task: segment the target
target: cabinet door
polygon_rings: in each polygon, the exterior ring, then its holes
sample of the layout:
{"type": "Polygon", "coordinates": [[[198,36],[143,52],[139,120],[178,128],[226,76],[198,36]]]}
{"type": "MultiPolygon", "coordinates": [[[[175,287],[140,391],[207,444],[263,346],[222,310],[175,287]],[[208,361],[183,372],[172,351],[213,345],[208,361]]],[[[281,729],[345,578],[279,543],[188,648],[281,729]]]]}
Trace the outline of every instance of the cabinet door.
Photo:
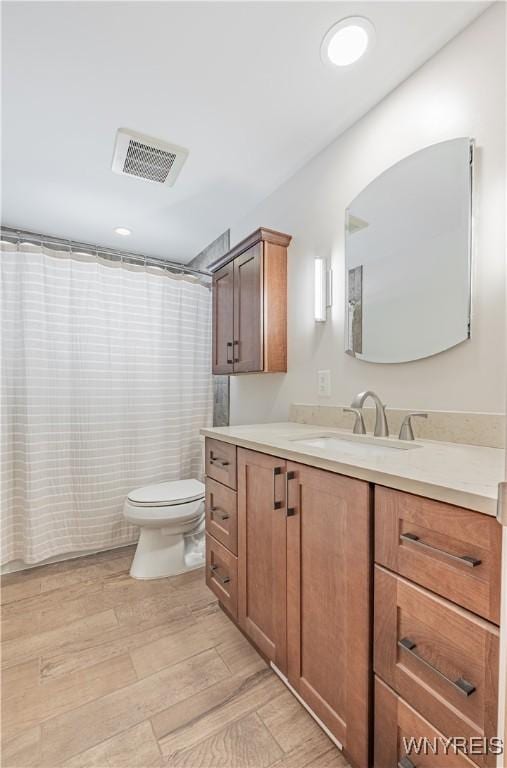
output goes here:
{"type": "Polygon", "coordinates": [[[285,461],[267,455],[243,449],[238,449],[238,612],[240,626],[269,660],[273,661],[281,671],[286,672],[286,483],[285,461]]]}
{"type": "Polygon", "coordinates": [[[212,370],[214,374],[225,374],[233,372],[233,344],[234,338],[233,321],[234,315],[233,308],[234,265],[230,263],[219,270],[213,276],[213,325],[212,370]]]}
{"type": "Polygon", "coordinates": [[[341,744],[356,766],[364,768],[368,767],[368,739],[370,656],[370,489],[367,483],[320,470],[289,462],[287,466],[288,491],[287,548],[287,573],[288,677],[291,684],[341,744]]]}
{"type": "Polygon", "coordinates": [[[263,245],[261,241],[250,248],[244,253],[234,259],[234,373],[263,371],[263,293],[262,289],[263,281],[263,245]]]}

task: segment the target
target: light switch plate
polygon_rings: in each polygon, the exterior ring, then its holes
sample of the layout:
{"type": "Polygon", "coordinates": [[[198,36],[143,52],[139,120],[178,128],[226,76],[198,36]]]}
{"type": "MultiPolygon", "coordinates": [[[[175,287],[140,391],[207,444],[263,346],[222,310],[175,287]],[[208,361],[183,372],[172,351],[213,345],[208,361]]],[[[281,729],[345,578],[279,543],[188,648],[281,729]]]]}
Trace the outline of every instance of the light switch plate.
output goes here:
{"type": "Polygon", "coordinates": [[[331,375],[330,370],[319,370],[318,373],[318,396],[323,397],[331,397],[331,375]]]}

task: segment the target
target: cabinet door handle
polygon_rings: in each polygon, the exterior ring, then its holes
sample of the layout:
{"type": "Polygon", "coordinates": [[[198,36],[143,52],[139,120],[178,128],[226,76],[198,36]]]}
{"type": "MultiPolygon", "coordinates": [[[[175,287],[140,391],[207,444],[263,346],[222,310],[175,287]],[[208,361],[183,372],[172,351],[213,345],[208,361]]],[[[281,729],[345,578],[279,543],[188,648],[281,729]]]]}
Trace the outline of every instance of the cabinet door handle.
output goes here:
{"type": "Polygon", "coordinates": [[[232,353],[233,342],[227,342],[227,364],[233,364],[234,360],[229,356],[229,351],[230,349],[232,353]]]}
{"type": "MultiPolygon", "coordinates": [[[[296,479],[296,472],[291,470],[287,472],[287,494],[288,504],[290,503],[289,498],[289,487],[288,485],[290,481],[296,479]]],[[[296,507],[292,506],[287,506],[286,516],[289,517],[295,516],[297,511],[296,507]]]]}
{"type": "Polygon", "coordinates": [[[218,571],[219,566],[215,564],[214,565],[210,565],[210,570],[213,576],[213,578],[217,579],[220,583],[225,584],[229,583],[230,581],[230,577],[228,576],[220,576],[219,572],[218,571]]]}
{"type": "Polygon", "coordinates": [[[415,649],[417,647],[415,643],[407,637],[405,637],[398,641],[398,646],[406,651],[429,669],[435,673],[443,680],[449,684],[462,695],[469,696],[474,693],[476,689],[475,686],[462,677],[458,678],[457,680],[453,680],[440,671],[438,668],[418,654],[415,649]]]}
{"type": "Polygon", "coordinates": [[[273,467],[273,505],[275,510],[281,509],[283,506],[283,501],[276,500],[276,477],[282,473],[283,469],[282,467],[273,467]]]}
{"type": "Polygon", "coordinates": [[[237,355],[233,354],[233,361],[234,363],[238,363],[240,362],[239,353],[239,340],[234,340],[233,345],[235,348],[237,345],[238,350],[237,355]]]}
{"type": "Polygon", "coordinates": [[[402,757],[398,763],[398,768],[416,768],[416,766],[408,757],[404,756],[405,757],[402,757]]]}
{"type": "MultiPolygon", "coordinates": [[[[230,518],[229,514],[225,513],[221,514],[218,514],[218,517],[223,521],[224,521],[230,518]]],[[[209,510],[213,513],[220,512],[221,508],[217,506],[211,506],[209,510]]]]}
{"type": "Polygon", "coordinates": [[[472,568],[479,566],[482,561],[471,556],[461,556],[455,555],[442,549],[426,543],[419,538],[416,534],[410,533],[400,534],[400,540],[403,541],[408,542],[426,550],[437,553],[462,564],[472,568]]]}

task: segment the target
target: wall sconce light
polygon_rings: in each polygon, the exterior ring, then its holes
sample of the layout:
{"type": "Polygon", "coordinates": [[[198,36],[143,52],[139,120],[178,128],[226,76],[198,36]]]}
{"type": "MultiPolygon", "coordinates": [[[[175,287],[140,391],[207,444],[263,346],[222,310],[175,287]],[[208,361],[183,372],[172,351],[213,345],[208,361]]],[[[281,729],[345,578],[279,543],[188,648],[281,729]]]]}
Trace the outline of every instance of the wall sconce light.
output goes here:
{"type": "Polygon", "coordinates": [[[327,318],[327,308],[332,306],[332,270],[328,269],[325,259],[320,258],[316,258],[314,262],[314,314],[315,322],[326,322],[327,318]]]}

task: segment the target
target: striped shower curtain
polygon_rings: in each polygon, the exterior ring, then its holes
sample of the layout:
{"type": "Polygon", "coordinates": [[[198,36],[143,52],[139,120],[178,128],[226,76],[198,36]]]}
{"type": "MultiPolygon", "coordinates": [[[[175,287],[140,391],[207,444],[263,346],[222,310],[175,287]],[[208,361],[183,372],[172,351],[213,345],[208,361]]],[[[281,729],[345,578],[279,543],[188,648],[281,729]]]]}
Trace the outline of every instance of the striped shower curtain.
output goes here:
{"type": "Polygon", "coordinates": [[[209,287],[189,277],[177,277],[162,269],[109,260],[98,255],[49,250],[36,245],[1,243],[2,389],[2,565],[16,559],[32,564],[60,554],[113,547],[135,541],[136,529],[123,522],[122,505],[128,490],[147,484],[202,475],[199,428],[212,422],[211,359],[211,307],[209,287]]]}

